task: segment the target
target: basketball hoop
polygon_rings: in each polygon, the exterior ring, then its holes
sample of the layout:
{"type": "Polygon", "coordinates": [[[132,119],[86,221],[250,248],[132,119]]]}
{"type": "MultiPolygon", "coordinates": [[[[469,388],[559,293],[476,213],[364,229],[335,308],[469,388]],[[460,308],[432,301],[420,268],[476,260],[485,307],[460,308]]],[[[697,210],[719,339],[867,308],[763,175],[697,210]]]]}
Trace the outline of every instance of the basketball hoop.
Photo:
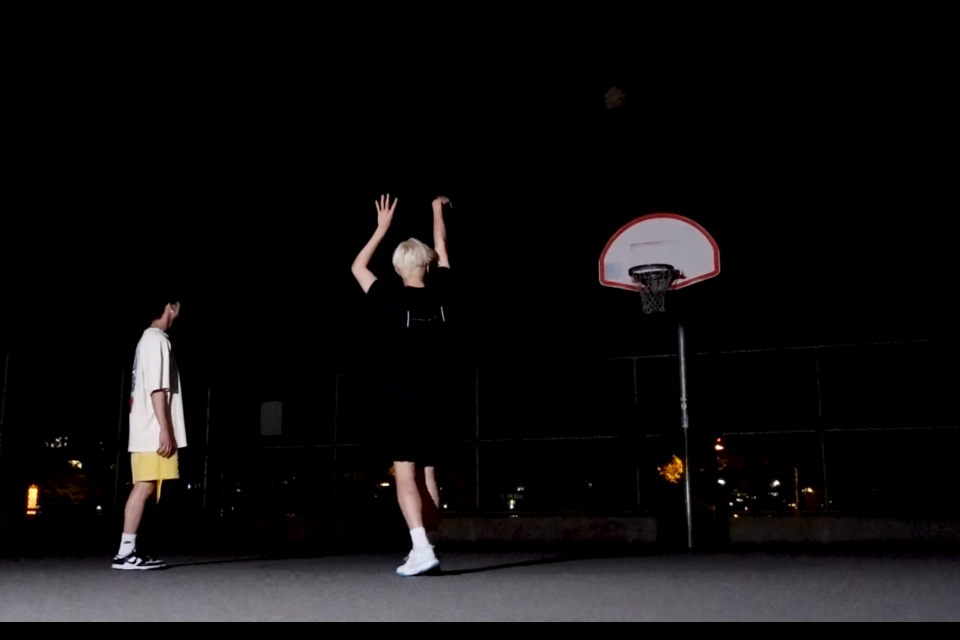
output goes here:
{"type": "Polygon", "coordinates": [[[681,272],[676,269],[671,265],[655,264],[638,266],[629,270],[630,275],[636,284],[642,298],[644,314],[662,313],[666,311],[665,304],[666,294],[682,276],[681,272]]]}
{"type": "MultiPolygon", "coordinates": [[[[682,289],[716,277],[720,274],[720,252],[718,244],[704,228],[692,220],[676,214],[661,213],[642,217],[621,228],[608,242],[600,258],[600,282],[602,286],[640,293],[645,314],[664,313],[667,291],[682,289]]],[[[687,546],[692,551],[694,547],[693,493],[690,469],[690,426],[688,402],[686,329],[679,323],[677,329],[680,372],[680,404],[685,447],[683,467],[687,472],[683,473],[687,527],[687,546]]]]}

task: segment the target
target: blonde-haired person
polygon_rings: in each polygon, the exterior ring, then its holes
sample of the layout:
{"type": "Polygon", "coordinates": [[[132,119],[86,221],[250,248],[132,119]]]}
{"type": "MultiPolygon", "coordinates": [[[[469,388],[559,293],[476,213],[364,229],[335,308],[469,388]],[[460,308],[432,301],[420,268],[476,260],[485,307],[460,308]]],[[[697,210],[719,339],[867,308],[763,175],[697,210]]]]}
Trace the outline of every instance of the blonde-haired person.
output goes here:
{"type": "Polygon", "coordinates": [[[424,279],[431,265],[439,260],[438,254],[431,248],[420,240],[410,239],[400,244],[393,255],[393,264],[396,271],[403,279],[411,278],[424,279]]]}
{"type": "Polygon", "coordinates": [[[433,201],[434,249],[414,238],[399,244],[393,255],[393,267],[402,280],[402,286],[379,280],[369,269],[370,261],[390,228],[398,202],[386,195],[377,202],[378,229],[353,264],[352,272],[374,306],[375,312],[384,321],[389,353],[388,423],[384,425],[383,439],[391,451],[394,464],[399,504],[410,531],[413,548],[405,563],[397,572],[401,577],[412,577],[438,570],[440,565],[425,529],[425,507],[439,513],[440,498],[436,477],[436,466],[443,454],[439,447],[447,414],[450,342],[449,333],[450,269],[443,208],[451,203],[448,198],[440,197],[433,201]]]}

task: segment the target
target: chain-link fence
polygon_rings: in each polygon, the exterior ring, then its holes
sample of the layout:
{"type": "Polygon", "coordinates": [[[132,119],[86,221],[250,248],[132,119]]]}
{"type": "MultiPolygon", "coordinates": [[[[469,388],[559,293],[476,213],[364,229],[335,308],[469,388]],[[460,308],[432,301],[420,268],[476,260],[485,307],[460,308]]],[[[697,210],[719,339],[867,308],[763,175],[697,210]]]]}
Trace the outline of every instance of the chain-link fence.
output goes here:
{"type": "MultiPolygon", "coordinates": [[[[960,482],[952,467],[960,445],[960,405],[954,401],[960,381],[957,341],[922,341],[695,354],[690,361],[692,468],[696,504],[719,513],[832,513],[866,515],[958,515],[960,482]]],[[[673,458],[682,455],[678,358],[668,355],[591,361],[485,365],[476,370],[451,372],[456,390],[452,414],[423,417],[446,424],[446,456],[440,471],[444,510],[452,514],[682,514],[683,498],[673,458]]],[[[382,382],[374,372],[360,372],[239,387],[213,385],[207,397],[190,388],[188,421],[191,442],[181,459],[183,481],[170,489],[173,502],[198,513],[249,518],[396,515],[391,459],[376,440],[392,419],[382,408],[382,382]]],[[[7,389],[2,451],[3,505],[7,517],[24,513],[30,486],[39,487],[42,518],[58,513],[120,514],[129,480],[122,425],[128,400],[117,370],[117,395],[96,400],[104,420],[52,420],[45,408],[24,400],[43,377],[45,361],[26,357],[26,347],[14,352],[7,389]]]]}
{"type": "MultiPolygon", "coordinates": [[[[866,514],[957,513],[960,484],[951,464],[960,446],[960,409],[954,399],[960,380],[956,342],[912,342],[697,354],[691,364],[692,463],[697,504],[723,513],[830,512],[866,514]]],[[[601,361],[491,366],[456,374],[458,394],[453,415],[423,417],[447,424],[447,457],[440,471],[444,508],[449,512],[492,514],[552,513],[655,514],[678,507],[672,456],[682,456],[677,357],[616,358],[601,361]]],[[[223,513],[319,515],[329,513],[365,513],[394,507],[390,455],[376,444],[376,433],[391,422],[381,409],[378,380],[370,373],[281,382],[271,388],[240,394],[213,389],[212,442],[203,461],[195,460],[193,486],[205,489],[204,504],[223,513]]]]}

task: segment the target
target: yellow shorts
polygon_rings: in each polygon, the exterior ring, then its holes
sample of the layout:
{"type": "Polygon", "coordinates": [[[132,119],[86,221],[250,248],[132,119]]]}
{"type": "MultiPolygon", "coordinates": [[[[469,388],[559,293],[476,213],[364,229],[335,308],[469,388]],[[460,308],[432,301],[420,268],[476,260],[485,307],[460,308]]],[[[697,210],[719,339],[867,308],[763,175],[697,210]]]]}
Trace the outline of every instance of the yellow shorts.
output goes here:
{"type": "Polygon", "coordinates": [[[180,480],[178,453],[169,459],[163,458],[158,453],[132,453],[131,458],[133,483],[152,482],[157,482],[157,500],[161,497],[162,484],[165,480],[180,480]]]}

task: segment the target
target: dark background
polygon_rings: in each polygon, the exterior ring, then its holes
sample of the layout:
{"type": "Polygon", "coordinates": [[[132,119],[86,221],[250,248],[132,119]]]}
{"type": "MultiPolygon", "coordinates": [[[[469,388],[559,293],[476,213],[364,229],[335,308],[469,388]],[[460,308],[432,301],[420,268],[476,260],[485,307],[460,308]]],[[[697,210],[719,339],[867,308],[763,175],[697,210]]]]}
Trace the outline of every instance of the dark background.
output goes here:
{"type": "MultiPolygon", "coordinates": [[[[948,183],[952,101],[924,80],[929,72],[876,65],[847,70],[824,60],[823,75],[796,69],[735,66],[664,78],[618,59],[586,69],[546,72],[536,81],[512,76],[456,78],[443,88],[389,84],[382,100],[373,83],[357,96],[348,85],[292,86],[275,77],[201,90],[189,83],[120,103],[111,87],[86,82],[63,85],[71,110],[38,105],[36,140],[17,169],[28,197],[8,211],[4,245],[5,321],[41,339],[36,346],[62,354],[61,339],[80,340],[88,368],[125,359],[139,328],[132,306],[143,289],[160,280],[184,286],[184,318],[175,330],[182,359],[204,359],[204,369],[253,373],[267,366],[298,373],[347,367],[369,342],[359,293],[348,266],[375,226],[374,199],[383,191],[401,197],[397,227],[388,244],[411,235],[430,236],[429,200],[439,193],[451,196],[450,249],[476,326],[471,339],[487,357],[516,359],[635,354],[646,349],[635,298],[597,286],[597,260],[606,241],[623,223],[650,212],[671,210],[699,221],[717,238],[723,253],[722,278],[675,295],[671,306],[689,321],[702,344],[730,347],[928,337],[951,332],[949,286],[955,272],[946,215],[956,204],[948,183]],[[602,96],[613,83],[628,91],[628,107],[609,112],[602,96]]],[[[374,266],[389,274],[387,249],[374,266]]]]}
{"type": "MultiPolygon", "coordinates": [[[[675,349],[670,321],[642,318],[636,296],[599,287],[597,261],[607,239],[626,222],[652,212],[671,211],[696,219],[717,238],[724,258],[721,277],[671,297],[672,317],[686,322],[696,351],[956,337],[950,307],[957,271],[949,222],[957,201],[952,188],[956,101],[943,78],[948,69],[936,38],[910,45],[895,38],[854,47],[840,36],[814,42],[802,38],[778,51],[729,42],[689,58],[637,50],[626,40],[579,57],[571,44],[527,60],[492,59],[416,81],[411,69],[382,68],[333,72],[330,63],[223,56],[152,63],[132,72],[119,60],[91,68],[60,58],[30,78],[19,97],[18,146],[11,177],[17,193],[3,214],[3,334],[15,337],[13,359],[19,416],[32,415],[28,439],[69,430],[109,440],[116,424],[121,372],[132,362],[143,292],[171,281],[182,287],[185,312],[172,333],[193,412],[200,416],[207,385],[259,389],[265,380],[361,370],[377,364],[377,341],[348,267],[375,227],[374,199],[386,191],[402,199],[388,246],[410,236],[429,237],[429,200],[441,193],[453,199],[449,233],[453,264],[462,281],[465,361],[483,364],[666,353],[675,349]],[[625,88],[628,106],[610,112],[602,98],[613,84],[625,88]]],[[[387,278],[389,250],[383,250],[373,268],[387,278]]]]}

